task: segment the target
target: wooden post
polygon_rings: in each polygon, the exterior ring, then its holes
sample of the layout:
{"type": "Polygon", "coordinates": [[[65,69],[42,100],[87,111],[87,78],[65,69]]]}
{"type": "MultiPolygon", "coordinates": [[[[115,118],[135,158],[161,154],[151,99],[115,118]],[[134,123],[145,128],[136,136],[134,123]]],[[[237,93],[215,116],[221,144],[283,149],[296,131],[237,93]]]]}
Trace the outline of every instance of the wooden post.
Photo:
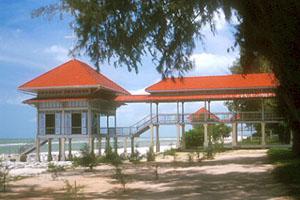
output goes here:
{"type": "Polygon", "coordinates": [[[69,138],[68,141],[68,159],[71,160],[72,158],[72,138],[69,138]]]}
{"type": "Polygon", "coordinates": [[[48,154],[47,158],[48,162],[52,161],[52,139],[49,138],[48,141],[48,154]]]}
{"type": "Polygon", "coordinates": [[[94,154],[94,137],[93,136],[89,136],[89,141],[90,153],[94,154]]]}

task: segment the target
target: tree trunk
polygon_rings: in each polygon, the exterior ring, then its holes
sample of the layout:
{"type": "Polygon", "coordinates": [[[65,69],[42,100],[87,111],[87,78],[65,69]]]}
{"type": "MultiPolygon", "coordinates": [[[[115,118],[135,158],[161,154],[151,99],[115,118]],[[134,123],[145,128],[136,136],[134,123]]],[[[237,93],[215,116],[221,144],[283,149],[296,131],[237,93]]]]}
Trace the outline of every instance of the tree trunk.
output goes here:
{"type": "Polygon", "coordinates": [[[293,126],[293,142],[292,149],[295,154],[299,157],[300,157],[300,124],[298,123],[294,123],[293,126]]]}

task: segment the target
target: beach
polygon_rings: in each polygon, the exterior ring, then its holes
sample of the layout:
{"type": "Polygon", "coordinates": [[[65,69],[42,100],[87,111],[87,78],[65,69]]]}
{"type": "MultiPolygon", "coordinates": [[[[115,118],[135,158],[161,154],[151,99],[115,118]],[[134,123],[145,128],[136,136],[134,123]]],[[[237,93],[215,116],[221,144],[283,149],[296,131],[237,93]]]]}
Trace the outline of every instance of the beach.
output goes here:
{"type": "Polygon", "coordinates": [[[9,191],[5,193],[0,194],[0,198],[7,199],[67,199],[76,193],[77,199],[262,199],[274,199],[278,200],[293,199],[288,196],[286,188],[282,185],[275,181],[271,173],[274,166],[268,163],[266,154],[266,150],[231,150],[216,155],[214,160],[198,160],[193,153],[192,160],[188,159],[189,153],[185,152],[177,153],[176,160],[171,156],[157,155],[156,162],[147,162],[144,160],[136,165],[125,161],[121,166],[122,172],[126,178],[125,191],[123,187],[115,178],[115,167],[108,164],[101,164],[92,171],[87,171],[83,168],[76,168],[68,167],[69,162],[59,162],[59,164],[66,164],[66,171],[60,172],[54,180],[52,173],[44,171],[9,183],[9,191]]]}

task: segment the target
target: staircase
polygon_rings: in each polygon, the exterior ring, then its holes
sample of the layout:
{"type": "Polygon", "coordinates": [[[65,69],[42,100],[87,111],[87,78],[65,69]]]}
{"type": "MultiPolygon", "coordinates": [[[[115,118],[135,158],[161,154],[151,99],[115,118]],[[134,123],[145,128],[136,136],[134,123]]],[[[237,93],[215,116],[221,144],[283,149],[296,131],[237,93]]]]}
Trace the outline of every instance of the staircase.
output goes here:
{"type": "MultiPolygon", "coordinates": [[[[36,144],[32,144],[34,145],[30,145],[32,146],[30,147],[20,154],[22,155],[26,155],[33,152],[33,150],[34,152],[36,148],[36,144]]],[[[40,146],[42,146],[48,142],[48,140],[43,140],[40,142],[40,146]]]]}

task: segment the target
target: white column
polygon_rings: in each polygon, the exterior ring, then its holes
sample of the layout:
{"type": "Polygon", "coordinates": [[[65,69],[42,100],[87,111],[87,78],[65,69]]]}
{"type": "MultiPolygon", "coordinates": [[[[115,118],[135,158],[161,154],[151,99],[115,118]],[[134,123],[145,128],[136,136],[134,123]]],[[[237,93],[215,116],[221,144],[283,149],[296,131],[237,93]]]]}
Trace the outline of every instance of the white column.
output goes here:
{"type": "Polygon", "coordinates": [[[176,123],[177,131],[177,137],[176,148],[180,148],[180,129],[181,129],[180,125],[180,121],[179,106],[179,102],[177,102],[177,125],[176,123]]]}
{"type": "Polygon", "coordinates": [[[127,137],[125,135],[124,140],[124,153],[126,156],[127,152],[127,137]]]}
{"type": "Polygon", "coordinates": [[[65,112],[63,108],[62,112],[61,125],[61,135],[65,135],[65,112]]]}
{"type": "Polygon", "coordinates": [[[181,131],[182,137],[182,149],[185,149],[186,148],[185,141],[185,128],[184,113],[184,102],[182,102],[182,114],[181,118],[182,116],[181,123],[182,121],[181,127],[182,131],[181,129],[182,133],[181,131]]]}
{"type": "Polygon", "coordinates": [[[203,143],[204,148],[207,148],[208,146],[208,125],[206,122],[204,125],[203,123],[204,131],[204,145],[203,143]]]}
{"type": "Polygon", "coordinates": [[[110,144],[110,138],[109,123],[109,116],[108,114],[106,118],[107,120],[107,128],[106,143],[106,150],[109,148],[110,144]]]}
{"type": "Polygon", "coordinates": [[[60,138],[61,142],[61,161],[65,161],[65,138],[60,138]]]}
{"type": "Polygon", "coordinates": [[[47,157],[48,162],[51,161],[52,161],[52,139],[49,138],[48,141],[48,157],[47,155],[48,159],[47,157]]]}
{"type": "Polygon", "coordinates": [[[265,138],[266,140],[265,129],[265,124],[266,126],[265,122],[261,122],[261,145],[264,146],[266,145],[266,141],[265,138]]]}
{"type": "Polygon", "coordinates": [[[89,137],[89,141],[90,153],[93,153],[94,155],[94,137],[90,135],[89,137]]]}
{"type": "Polygon", "coordinates": [[[98,140],[98,155],[101,156],[102,154],[102,139],[101,135],[100,135],[97,140],[98,140]]]}
{"type": "Polygon", "coordinates": [[[159,118],[158,111],[158,101],[156,104],[156,152],[160,152],[160,148],[159,133],[159,121],[158,116],[159,118]]]}
{"type": "Polygon", "coordinates": [[[132,135],[131,140],[131,155],[135,154],[134,153],[134,137],[132,135]]]}
{"type": "Polygon", "coordinates": [[[37,137],[36,140],[36,161],[38,162],[42,161],[40,159],[40,138],[37,137]]]}
{"type": "Polygon", "coordinates": [[[150,147],[152,147],[153,149],[154,145],[154,125],[152,124],[150,124],[149,128],[150,126],[150,147]]]}
{"type": "Polygon", "coordinates": [[[117,154],[118,145],[117,134],[116,130],[117,132],[116,128],[117,130],[117,121],[116,114],[115,112],[114,119],[114,131],[115,129],[114,134],[114,149],[117,154]]]}
{"type": "Polygon", "coordinates": [[[180,148],[180,127],[181,129],[180,124],[178,124],[176,125],[177,129],[177,135],[176,148],[180,148]]]}
{"type": "Polygon", "coordinates": [[[237,123],[235,122],[233,123],[232,124],[232,147],[236,147],[237,145],[237,123]]]}

